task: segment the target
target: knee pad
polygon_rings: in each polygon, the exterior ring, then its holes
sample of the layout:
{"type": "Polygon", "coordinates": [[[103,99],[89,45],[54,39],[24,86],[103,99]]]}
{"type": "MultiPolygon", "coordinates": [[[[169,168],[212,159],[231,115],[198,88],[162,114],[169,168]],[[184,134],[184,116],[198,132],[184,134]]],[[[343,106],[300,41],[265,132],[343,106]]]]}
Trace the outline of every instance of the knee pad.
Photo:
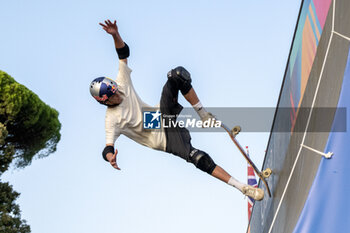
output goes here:
{"type": "Polygon", "coordinates": [[[181,91],[183,95],[187,94],[190,89],[192,88],[191,81],[191,76],[189,72],[183,67],[181,66],[179,66],[169,71],[167,75],[168,79],[176,83],[178,87],[181,91]]]}
{"type": "Polygon", "coordinates": [[[210,156],[205,152],[200,150],[195,149],[191,151],[190,156],[190,161],[199,169],[203,171],[209,173],[207,174],[212,174],[213,170],[215,169],[216,165],[210,156]]]}

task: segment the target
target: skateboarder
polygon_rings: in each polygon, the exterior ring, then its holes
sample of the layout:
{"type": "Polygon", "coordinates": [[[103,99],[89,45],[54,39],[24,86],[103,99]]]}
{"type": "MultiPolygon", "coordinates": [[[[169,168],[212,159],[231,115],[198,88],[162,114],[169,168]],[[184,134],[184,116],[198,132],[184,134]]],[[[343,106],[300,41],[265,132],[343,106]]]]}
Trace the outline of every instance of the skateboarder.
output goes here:
{"type": "MultiPolygon", "coordinates": [[[[128,45],[124,42],[119,33],[116,21],[107,20],[100,24],[105,31],[113,37],[115,46],[119,59],[119,70],[116,81],[103,77],[97,78],[92,81],[90,85],[90,92],[95,99],[100,103],[107,106],[105,119],[106,145],[102,154],[104,159],[108,162],[116,169],[120,170],[116,160],[118,151],[114,146],[116,139],[122,134],[139,143],[154,149],[171,153],[193,164],[199,169],[236,188],[244,194],[257,200],[262,200],[264,196],[264,190],[241,183],[230,175],[222,168],[214,163],[213,159],[205,152],[191,146],[191,138],[188,130],[178,126],[170,128],[163,128],[157,131],[143,129],[143,116],[142,109],[150,106],[144,103],[136,93],[130,77],[132,70],[128,67],[127,62],[130,52],[128,45]]],[[[196,94],[191,84],[191,80],[190,73],[183,67],[179,66],[171,70],[167,75],[167,80],[163,88],[160,103],[160,111],[163,117],[168,117],[170,121],[176,121],[176,117],[181,111],[183,107],[178,102],[178,96],[179,90],[199,115],[202,121],[211,120],[215,120],[214,116],[205,110],[196,94]]]]}

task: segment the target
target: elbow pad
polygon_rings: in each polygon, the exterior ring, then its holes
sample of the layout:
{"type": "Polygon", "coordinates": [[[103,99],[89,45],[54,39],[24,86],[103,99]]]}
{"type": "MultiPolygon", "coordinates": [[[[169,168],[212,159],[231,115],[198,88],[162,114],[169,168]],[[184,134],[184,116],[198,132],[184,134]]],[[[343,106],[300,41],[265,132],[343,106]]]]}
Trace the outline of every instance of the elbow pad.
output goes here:
{"type": "Polygon", "coordinates": [[[119,59],[125,59],[129,57],[130,55],[130,50],[127,44],[124,41],[125,46],[121,48],[116,48],[116,49],[119,59]]]}
{"type": "Polygon", "coordinates": [[[108,162],[109,162],[106,156],[108,153],[113,153],[114,155],[114,147],[112,146],[106,146],[103,151],[102,154],[103,159],[108,162]]]}

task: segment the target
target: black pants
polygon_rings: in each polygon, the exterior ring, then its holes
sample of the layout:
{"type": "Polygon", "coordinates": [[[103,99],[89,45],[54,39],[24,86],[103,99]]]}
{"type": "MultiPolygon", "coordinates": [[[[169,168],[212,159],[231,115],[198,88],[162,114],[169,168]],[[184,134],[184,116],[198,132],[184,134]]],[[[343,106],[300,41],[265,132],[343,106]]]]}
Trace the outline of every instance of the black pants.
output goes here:
{"type": "MultiPolygon", "coordinates": [[[[160,108],[162,115],[163,119],[167,122],[176,122],[177,116],[182,110],[184,108],[178,102],[178,95],[180,90],[184,96],[192,87],[190,83],[183,82],[180,80],[168,80],[165,84],[162,91],[160,103],[160,108]]],[[[178,126],[174,127],[164,128],[166,136],[167,143],[166,144],[166,151],[173,154],[178,156],[184,159],[188,162],[190,161],[190,153],[192,149],[191,141],[191,137],[189,132],[186,128],[182,128],[178,126]]]]}

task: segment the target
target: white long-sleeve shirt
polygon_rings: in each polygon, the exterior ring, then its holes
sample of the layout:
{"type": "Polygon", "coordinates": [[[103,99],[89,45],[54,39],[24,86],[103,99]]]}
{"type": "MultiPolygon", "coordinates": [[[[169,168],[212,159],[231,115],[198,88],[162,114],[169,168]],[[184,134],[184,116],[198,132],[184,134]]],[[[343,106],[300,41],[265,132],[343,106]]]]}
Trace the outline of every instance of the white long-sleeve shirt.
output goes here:
{"type": "Polygon", "coordinates": [[[116,81],[118,85],[118,91],[122,94],[123,100],[121,104],[116,107],[108,107],[106,112],[105,121],[106,144],[114,144],[117,138],[122,134],[135,141],[145,146],[155,149],[165,151],[166,147],[166,137],[163,129],[157,130],[143,130],[143,115],[142,108],[150,108],[151,106],[143,102],[136,92],[133,86],[130,75],[132,71],[125,62],[119,60],[119,72],[116,81]]]}

